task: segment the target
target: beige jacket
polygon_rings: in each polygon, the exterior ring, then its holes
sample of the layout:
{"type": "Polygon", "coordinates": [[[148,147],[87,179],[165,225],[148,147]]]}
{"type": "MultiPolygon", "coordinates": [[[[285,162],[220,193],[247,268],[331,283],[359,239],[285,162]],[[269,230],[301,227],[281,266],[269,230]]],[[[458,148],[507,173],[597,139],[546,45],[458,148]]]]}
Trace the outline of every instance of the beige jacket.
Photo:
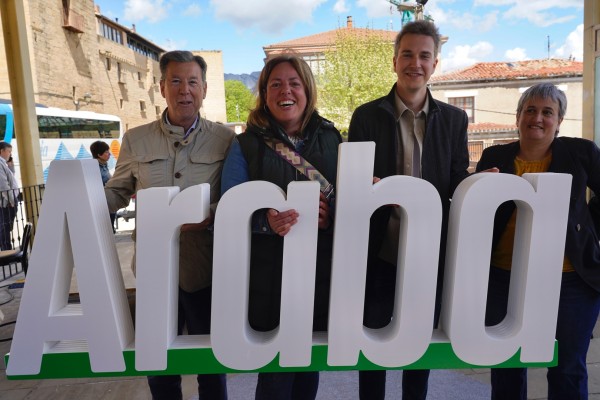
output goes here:
{"type": "MultiPolygon", "coordinates": [[[[156,187],[179,186],[181,190],[191,186],[209,182],[211,190],[211,209],[215,210],[220,194],[221,171],[225,157],[235,133],[225,126],[200,118],[196,127],[184,141],[184,128],[168,125],[165,121],[166,109],[160,120],[131,129],[124,135],[114,175],[106,184],[105,191],[110,212],[114,212],[128,205],[132,195],[141,189],[156,187]]],[[[180,236],[180,285],[185,291],[193,292],[209,285],[212,265],[212,236],[204,230],[182,232],[180,236]]],[[[132,266],[135,273],[135,260],[132,266]]]]}

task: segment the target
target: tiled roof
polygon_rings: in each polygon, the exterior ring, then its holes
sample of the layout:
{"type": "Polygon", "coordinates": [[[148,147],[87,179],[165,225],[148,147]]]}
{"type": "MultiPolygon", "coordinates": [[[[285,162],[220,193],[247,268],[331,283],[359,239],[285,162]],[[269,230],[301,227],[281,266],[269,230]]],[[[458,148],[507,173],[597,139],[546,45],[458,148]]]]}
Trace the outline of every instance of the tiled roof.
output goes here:
{"type": "Polygon", "coordinates": [[[540,60],[531,60],[515,62],[483,62],[475,64],[467,68],[445,74],[432,76],[431,81],[433,84],[438,83],[443,83],[483,81],[494,81],[559,77],[572,77],[583,76],[583,63],[566,59],[542,59],[540,60]]]}
{"type": "Polygon", "coordinates": [[[487,122],[483,122],[481,123],[470,123],[468,127],[468,133],[472,134],[473,133],[491,133],[512,132],[516,132],[517,128],[515,124],[502,124],[487,122]]]}
{"type": "Polygon", "coordinates": [[[391,42],[393,42],[398,32],[396,31],[370,29],[366,28],[342,27],[337,29],[303,37],[269,45],[263,47],[265,51],[270,49],[279,48],[295,48],[311,46],[312,47],[325,47],[333,45],[335,42],[338,34],[364,35],[368,35],[372,34],[380,36],[387,39],[391,42]]]}

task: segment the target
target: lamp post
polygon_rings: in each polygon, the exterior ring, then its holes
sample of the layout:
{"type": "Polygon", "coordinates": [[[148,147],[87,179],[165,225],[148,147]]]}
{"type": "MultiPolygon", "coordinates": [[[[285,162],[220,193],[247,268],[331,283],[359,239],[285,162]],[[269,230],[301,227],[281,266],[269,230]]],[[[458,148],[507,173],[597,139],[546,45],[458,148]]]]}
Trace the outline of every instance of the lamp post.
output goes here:
{"type": "Polygon", "coordinates": [[[73,104],[75,105],[76,111],[80,111],[79,110],[81,106],[81,100],[85,101],[85,105],[89,105],[89,104],[91,100],[92,94],[88,92],[86,92],[83,97],[84,98],[77,99],[73,99],[73,104]]]}

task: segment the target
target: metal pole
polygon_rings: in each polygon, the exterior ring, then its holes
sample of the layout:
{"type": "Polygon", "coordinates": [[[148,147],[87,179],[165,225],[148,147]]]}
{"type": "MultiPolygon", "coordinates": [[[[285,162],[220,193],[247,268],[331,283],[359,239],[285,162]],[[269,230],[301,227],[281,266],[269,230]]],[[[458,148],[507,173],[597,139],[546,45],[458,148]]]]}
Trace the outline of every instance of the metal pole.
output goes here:
{"type": "Polygon", "coordinates": [[[43,176],[39,138],[39,134],[35,109],[35,104],[31,66],[29,54],[24,7],[22,0],[0,0],[0,13],[4,38],[11,96],[14,116],[15,136],[18,142],[18,150],[22,182],[23,186],[31,186],[43,183],[43,176]]]}
{"type": "MultiPolygon", "coordinates": [[[[24,7],[22,0],[0,0],[0,13],[4,38],[8,73],[14,119],[14,130],[18,145],[19,165],[23,187],[30,187],[43,184],[43,176],[37,119],[35,109],[35,103],[30,59],[29,55],[24,7]]],[[[26,218],[36,226],[41,200],[41,192],[34,190],[24,190],[25,197],[23,205],[25,209],[26,218]]]]}

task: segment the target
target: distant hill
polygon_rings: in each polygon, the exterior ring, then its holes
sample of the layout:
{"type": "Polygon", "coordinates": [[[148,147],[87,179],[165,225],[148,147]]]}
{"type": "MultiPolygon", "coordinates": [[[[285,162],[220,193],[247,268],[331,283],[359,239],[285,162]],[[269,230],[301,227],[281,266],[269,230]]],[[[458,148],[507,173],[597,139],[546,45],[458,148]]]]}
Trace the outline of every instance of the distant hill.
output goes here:
{"type": "Polygon", "coordinates": [[[250,73],[248,74],[234,74],[224,73],[224,81],[232,80],[236,80],[240,81],[253,92],[257,82],[260,75],[260,71],[250,73]]]}

